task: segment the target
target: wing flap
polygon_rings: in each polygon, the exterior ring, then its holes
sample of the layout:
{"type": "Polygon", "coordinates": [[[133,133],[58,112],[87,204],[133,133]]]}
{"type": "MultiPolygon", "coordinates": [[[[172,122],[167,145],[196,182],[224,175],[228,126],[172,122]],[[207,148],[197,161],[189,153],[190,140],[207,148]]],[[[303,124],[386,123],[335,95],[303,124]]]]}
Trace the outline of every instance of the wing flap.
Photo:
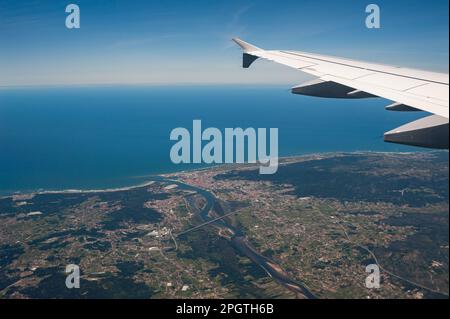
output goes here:
{"type": "Polygon", "coordinates": [[[361,81],[355,81],[347,80],[333,76],[324,76],[324,80],[334,81],[374,95],[416,108],[427,112],[439,115],[448,119],[449,115],[448,106],[441,105],[442,101],[429,97],[418,96],[407,92],[393,90],[385,87],[381,87],[371,84],[365,83],[361,81]]]}
{"type": "Polygon", "coordinates": [[[362,69],[333,64],[329,63],[326,63],[316,66],[316,70],[324,74],[338,74],[342,77],[349,80],[354,80],[365,77],[376,75],[374,72],[362,69]]]}
{"type": "Polygon", "coordinates": [[[449,91],[449,87],[450,86],[441,84],[435,83],[428,83],[425,85],[421,86],[407,90],[411,94],[423,97],[437,99],[435,100],[440,102],[438,103],[444,106],[448,104],[449,91]]]}
{"type": "Polygon", "coordinates": [[[420,80],[408,78],[405,78],[388,74],[378,73],[373,73],[373,74],[356,79],[358,81],[364,82],[364,83],[376,85],[385,87],[390,89],[399,91],[403,91],[411,89],[427,84],[427,82],[420,80]]]}

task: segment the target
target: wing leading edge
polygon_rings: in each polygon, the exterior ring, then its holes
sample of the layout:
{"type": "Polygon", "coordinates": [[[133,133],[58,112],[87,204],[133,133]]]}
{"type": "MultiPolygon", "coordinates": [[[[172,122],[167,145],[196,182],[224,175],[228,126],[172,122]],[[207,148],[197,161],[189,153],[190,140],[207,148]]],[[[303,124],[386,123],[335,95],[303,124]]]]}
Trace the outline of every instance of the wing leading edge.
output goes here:
{"type": "Polygon", "coordinates": [[[328,56],[295,51],[264,50],[242,40],[236,38],[232,40],[243,49],[243,68],[249,68],[256,59],[261,58],[294,68],[317,77],[317,79],[292,87],[292,93],[297,94],[329,98],[345,98],[354,99],[374,97],[380,97],[388,99],[394,102],[386,107],[387,110],[396,111],[423,111],[434,114],[402,126],[384,134],[384,138],[386,142],[441,149],[448,149],[449,117],[449,75],[425,71],[375,64],[328,56]]]}

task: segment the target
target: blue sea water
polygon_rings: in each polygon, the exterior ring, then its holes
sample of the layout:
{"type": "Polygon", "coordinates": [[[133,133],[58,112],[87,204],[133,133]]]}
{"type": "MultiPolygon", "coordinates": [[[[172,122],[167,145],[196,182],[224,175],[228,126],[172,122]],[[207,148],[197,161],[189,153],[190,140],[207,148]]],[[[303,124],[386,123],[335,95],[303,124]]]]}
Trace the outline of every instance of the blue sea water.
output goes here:
{"type": "Polygon", "coordinates": [[[385,143],[382,138],[384,132],[424,115],[389,112],[383,109],[389,102],[381,99],[349,100],[321,99],[290,94],[286,87],[275,86],[174,86],[169,87],[143,86],[9,88],[0,90],[0,194],[31,191],[41,189],[84,189],[116,187],[134,185],[143,181],[147,175],[200,167],[196,165],[179,166],[171,163],[169,152],[174,142],[169,140],[171,129],[178,127],[192,128],[193,119],[200,119],[204,128],[212,126],[223,130],[228,127],[279,128],[279,154],[283,156],[320,152],[341,151],[415,151],[420,149],[385,143]]]}

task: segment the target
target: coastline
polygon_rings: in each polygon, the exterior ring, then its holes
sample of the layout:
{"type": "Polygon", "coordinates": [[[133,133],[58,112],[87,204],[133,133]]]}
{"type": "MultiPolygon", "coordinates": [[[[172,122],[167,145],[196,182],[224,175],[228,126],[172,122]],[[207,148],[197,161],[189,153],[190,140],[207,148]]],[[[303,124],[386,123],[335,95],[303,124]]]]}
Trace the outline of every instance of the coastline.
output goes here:
{"type": "MultiPolygon", "coordinates": [[[[163,173],[138,176],[141,178],[148,178],[149,180],[139,184],[129,186],[95,189],[72,189],[50,190],[16,192],[4,195],[0,195],[0,199],[12,198],[16,196],[31,196],[51,194],[78,194],[101,193],[127,191],[143,187],[149,186],[155,182],[150,178],[158,176],[166,177],[173,177],[173,175],[199,172],[209,170],[226,169],[228,168],[236,170],[243,169],[250,169],[260,164],[257,163],[253,164],[246,164],[217,164],[205,167],[188,169],[178,171],[163,173]]],[[[405,152],[373,151],[353,151],[323,152],[279,157],[279,166],[285,165],[294,162],[304,159],[317,160],[332,157],[350,155],[368,155],[372,154],[397,155],[426,154],[430,154],[448,152],[448,151],[439,151],[433,150],[426,151],[405,152]]]]}

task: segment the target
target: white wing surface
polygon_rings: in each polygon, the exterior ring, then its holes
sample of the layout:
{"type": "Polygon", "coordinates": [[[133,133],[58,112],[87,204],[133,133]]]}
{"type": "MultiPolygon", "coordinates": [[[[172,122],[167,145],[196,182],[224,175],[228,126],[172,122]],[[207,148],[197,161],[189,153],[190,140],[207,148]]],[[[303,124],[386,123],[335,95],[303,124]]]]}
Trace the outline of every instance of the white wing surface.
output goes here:
{"type": "Polygon", "coordinates": [[[393,111],[423,111],[433,114],[417,121],[412,122],[386,133],[385,134],[385,141],[389,142],[433,148],[448,149],[449,97],[449,75],[445,74],[358,61],[296,51],[264,50],[239,39],[232,39],[244,50],[243,59],[243,67],[248,68],[256,59],[261,58],[265,59],[294,68],[317,77],[317,79],[293,87],[292,92],[296,94],[330,98],[359,98],[380,97],[393,101],[385,109],[393,111]]]}

